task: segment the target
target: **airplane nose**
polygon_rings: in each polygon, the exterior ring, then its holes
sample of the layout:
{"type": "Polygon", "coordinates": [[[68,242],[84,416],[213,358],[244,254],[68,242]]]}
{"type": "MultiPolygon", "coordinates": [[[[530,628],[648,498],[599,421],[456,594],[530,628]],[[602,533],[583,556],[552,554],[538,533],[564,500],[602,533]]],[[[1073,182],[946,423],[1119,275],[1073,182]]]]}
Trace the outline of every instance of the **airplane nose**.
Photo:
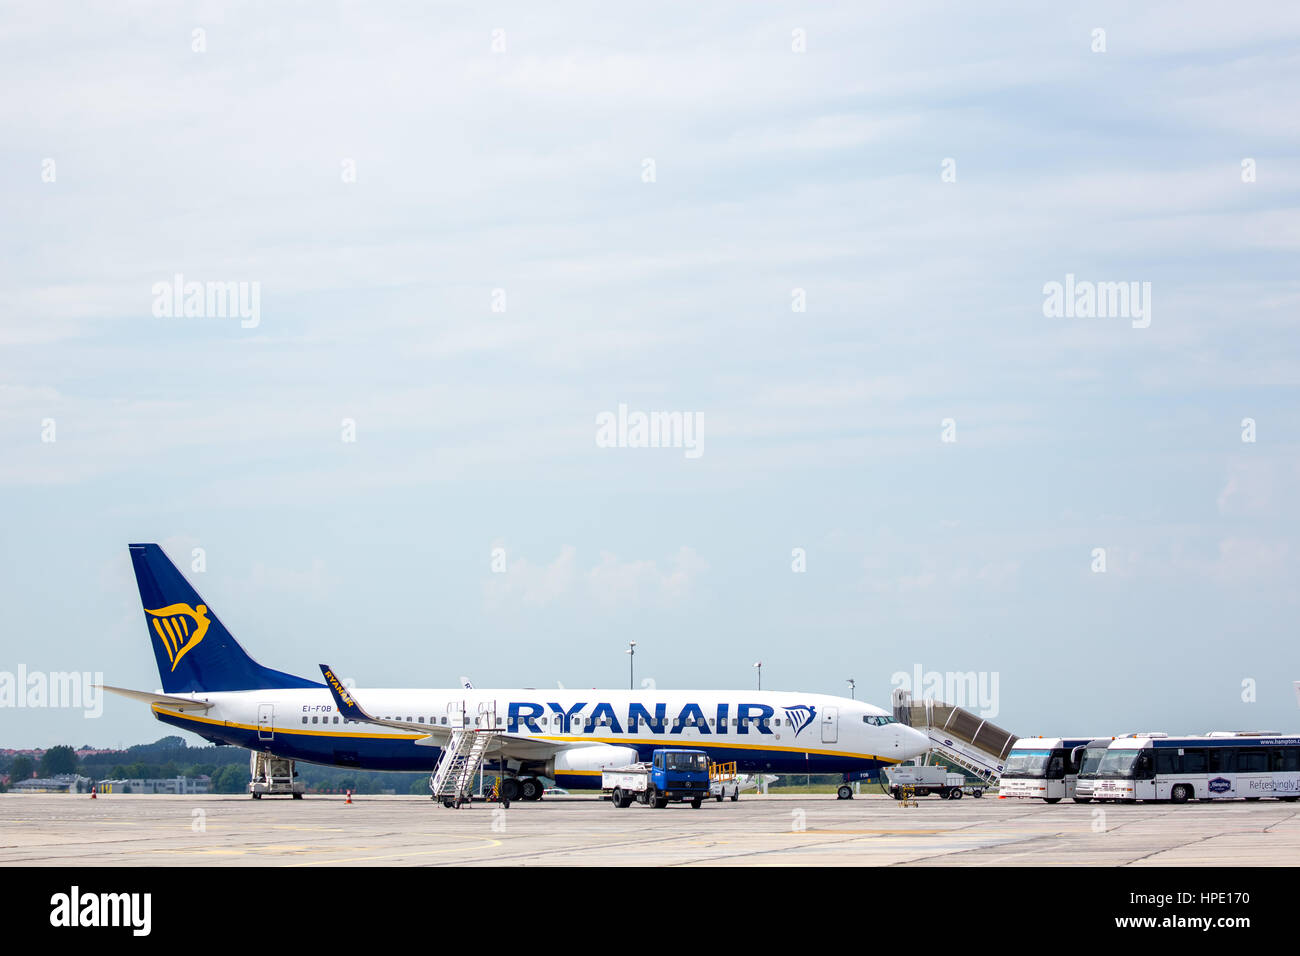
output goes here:
{"type": "Polygon", "coordinates": [[[913,728],[900,725],[899,729],[902,734],[900,746],[904,759],[923,755],[931,749],[931,744],[928,736],[913,728]]]}

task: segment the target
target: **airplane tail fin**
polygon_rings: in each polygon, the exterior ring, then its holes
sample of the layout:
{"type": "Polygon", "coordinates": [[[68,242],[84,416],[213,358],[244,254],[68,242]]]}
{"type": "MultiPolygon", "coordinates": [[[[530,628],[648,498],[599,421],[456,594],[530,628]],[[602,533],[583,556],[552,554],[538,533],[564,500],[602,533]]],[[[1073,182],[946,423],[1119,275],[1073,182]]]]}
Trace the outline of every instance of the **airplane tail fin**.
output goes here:
{"type": "Polygon", "coordinates": [[[321,687],[319,683],[264,667],[247,654],[156,543],[129,544],[130,553],[145,615],[146,627],[152,643],[164,691],[170,693],[309,687],[321,687]]]}

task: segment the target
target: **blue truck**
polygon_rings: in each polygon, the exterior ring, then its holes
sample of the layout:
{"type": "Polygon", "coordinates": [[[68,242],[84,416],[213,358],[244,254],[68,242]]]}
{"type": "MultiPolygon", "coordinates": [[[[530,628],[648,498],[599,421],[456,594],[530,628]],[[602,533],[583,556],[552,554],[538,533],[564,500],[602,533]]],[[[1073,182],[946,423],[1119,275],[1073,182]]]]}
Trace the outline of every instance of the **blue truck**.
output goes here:
{"type": "Polygon", "coordinates": [[[670,802],[688,802],[697,810],[711,793],[707,754],[701,750],[663,748],[654,750],[650,761],[621,768],[609,769],[602,772],[602,791],[608,794],[615,808],[628,808],[634,801],[659,809],[667,807],[670,802]]]}

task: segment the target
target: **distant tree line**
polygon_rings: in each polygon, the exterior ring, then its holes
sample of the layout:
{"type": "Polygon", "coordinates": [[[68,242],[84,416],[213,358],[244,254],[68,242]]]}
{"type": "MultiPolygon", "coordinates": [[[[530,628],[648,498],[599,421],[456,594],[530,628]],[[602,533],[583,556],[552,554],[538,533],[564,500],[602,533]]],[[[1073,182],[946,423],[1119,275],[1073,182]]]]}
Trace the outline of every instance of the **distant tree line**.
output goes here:
{"type": "MultiPolygon", "coordinates": [[[[243,793],[248,789],[250,753],[247,749],[222,745],[189,746],[183,738],[172,735],[151,743],[131,746],[126,750],[87,755],[79,759],[74,747],[61,745],[48,749],[38,763],[26,755],[0,756],[0,774],[9,773],[12,784],[36,776],[77,773],[94,779],[148,779],[210,776],[213,793],[243,793]]],[[[301,763],[296,764],[300,779],[309,790],[352,791],[359,794],[394,793],[427,793],[428,772],[402,773],[334,768],[301,763]]]]}

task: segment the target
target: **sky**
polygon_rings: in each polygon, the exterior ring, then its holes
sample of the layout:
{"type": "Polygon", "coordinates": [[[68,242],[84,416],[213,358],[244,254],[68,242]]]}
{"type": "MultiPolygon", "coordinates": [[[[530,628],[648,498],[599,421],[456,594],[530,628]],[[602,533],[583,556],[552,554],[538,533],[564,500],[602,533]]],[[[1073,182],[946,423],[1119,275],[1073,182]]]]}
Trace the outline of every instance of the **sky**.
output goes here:
{"type": "MultiPolygon", "coordinates": [[[[887,706],[900,674],[977,674],[997,698],[968,703],[1018,735],[1297,728],[1300,415],[1299,8],[1289,3],[665,4],[620,9],[598,4],[135,3],[116,8],[20,1],[0,14],[0,501],[0,674],[80,672],[132,689],[159,686],[126,544],[159,541],[252,656],[270,666],[311,677],[322,660],[363,686],[379,686],[626,687],[628,641],[636,641],[635,678],[662,688],[753,688],[777,689],[848,695],[887,706]],[[597,421],[620,411],[678,413],[696,429],[693,449],[602,440],[597,421]],[[1121,314],[1050,314],[1050,284],[1123,283],[1135,296],[1121,314]],[[167,297],[174,281],[235,285],[251,308],[187,310],[167,297]]],[[[0,706],[0,746],[125,745],[172,733],[131,700],[107,699],[94,717],[75,707],[0,706]]]]}

